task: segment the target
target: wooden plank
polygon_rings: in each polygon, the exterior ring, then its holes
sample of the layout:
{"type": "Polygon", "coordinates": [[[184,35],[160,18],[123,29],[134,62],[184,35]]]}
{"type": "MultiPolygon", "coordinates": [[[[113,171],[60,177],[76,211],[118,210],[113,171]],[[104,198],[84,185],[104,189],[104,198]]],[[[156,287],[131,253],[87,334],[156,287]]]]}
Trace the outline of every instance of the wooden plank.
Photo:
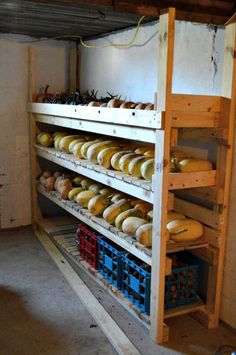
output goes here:
{"type": "Polygon", "coordinates": [[[185,194],[190,197],[196,198],[204,201],[208,201],[212,203],[221,204],[223,203],[223,188],[219,189],[215,187],[200,187],[202,188],[185,189],[181,190],[181,194],[182,192],[185,194]]]}
{"type": "MultiPolygon", "coordinates": [[[[36,120],[35,116],[31,112],[29,115],[29,126],[30,148],[30,159],[31,181],[31,197],[32,219],[32,223],[35,229],[35,222],[42,217],[42,215],[38,205],[36,188],[35,187],[35,180],[39,175],[41,170],[37,162],[36,154],[34,146],[36,143],[36,137],[37,133],[36,120]]],[[[35,81],[35,52],[34,48],[28,46],[28,98],[30,102],[32,101],[33,93],[35,93],[36,88],[35,81]]]]}
{"type": "Polygon", "coordinates": [[[173,309],[167,310],[165,310],[165,312],[164,319],[166,319],[182,315],[206,309],[205,308],[204,302],[199,299],[196,303],[188,305],[177,307],[173,309]]]}
{"type": "MultiPolygon", "coordinates": [[[[166,228],[168,199],[169,173],[170,140],[171,132],[171,122],[169,118],[165,116],[165,131],[156,131],[155,159],[154,186],[154,199],[155,201],[153,213],[153,226],[152,247],[155,252],[152,257],[152,270],[156,270],[152,272],[151,287],[151,313],[150,317],[151,323],[150,333],[155,342],[161,343],[168,338],[168,329],[164,325],[164,305],[165,283],[166,236],[166,228]]],[[[173,58],[174,56],[174,38],[175,16],[175,10],[172,8],[160,15],[159,30],[159,55],[158,89],[157,104],[158,110],[165,112],[170,108],[170,99],[172,88],[173,58]]]]}
{"type": "Polygon", "coordinates": [[[206,140],[210,142],[213,141],[217,140],[218,142],[224,144],[228,137],[228,130],[224,128],[189,128],[187,129],[183,129],[179,130],[179,138],[182,140],[186,140],[193,141],[197,139],[206,140]]]}
{"type": "Polygon", "coordinates": [[[169,180],[169,190],[182,189],[197,187],[200,187],[215,186],[216,182],[216,172],[217,171],[214,170],[210,171],[197,172],[181,173],[170,173],[169,180]]]}
{"type": "Polygon", "coordinates": [[[172,123],[172,127],[181,128],[202,128],[206,127],[210,128],[214,128],[219,126],[219,113],[211,112],[203,112],[205,113],[197,112],[190,112],[172,111],[165,114],[171,119],[172,123]]]}
{"type": "Polygon", "coordinates": [[[69,80],[69,92],[75,92],[77,87],[78,87],[77,83],[78,79],[78,69],[77,62],[78,54],[77,47],[73,47],[75,48],[70,48],[69,57],[69,76],[68,74],[69,80]]]}
{"type": "Polygon", "coordinates": [[[200,112],[203,113],[213,113],[217,112],[219,113],[221,108],[220,103],[221,98],[218,96],[196,95],[178,94],[172,94],[171,97],[171,111],[174,111],[187,112],[191,115],[195,112],[199,114],[200,112]]]}
{"type": "MultiPolygon", "coordinates": [[[[231,176],[233,155],[234,133],[235,125],[236,103],[236,59],[235,55],[236,51],[236,23],[226,25],[225,34],[224,60],[223,73],[224,79],[222,83],[222,96],[231,99],[230,105],[227,109],[227,105],[221,108],[227,110],[222,112],[223,116],[227,114],[228,122],[228,143],[227,147],[222,147],[219,152],[219,158],[225,157],[223,166],[221,167],[218,163],[218,174],[223,175],[226,171],[224,182],[224,194],[222,215],[221,236],[220,234],[221,243],[219,251],[218,266],[216,280],[216,287],[214,309],[214,316],[209,323],[209,327],[216,327],[218,323],[221,299],[221,293],[223,274],[224,257],[225,249],[225,244],[227,232],[227,224],[229,204],[231,176]]],[[[207,309],[212,310],[212,306],[208,305],[207,309]]],[[[219,181],[219,183],[223,183],[219,181]]]]}
{"type": "Polygon", "coordinates": [[[188,217],[198,220],[198,221],[216,229],[219,229],[221,224],[221,215],[218,213],[210,209],[201,206],[196,204],[179,198],[175,198],[174,203],[174,210],[187,216],[188,217]]]}
{"type": "MultiPolygon", "coordinates": [[[[148,202],[153,203],[154,195],[152,191],[133,184],[132,183],[127,183],[124,179],[120,180],[115,177],[120,173],[115,171],[114,172],[114,177],[108,176],[108,170],[100,166],[100,173],[94,170],[92,171],[86,167],[81,166],[81,162],[86,165],[86,161],[74,158],[73,155],[66,154],[64,153],[60,153],[60,157],[55,156],[56,151],[52,148],[44,148],[36,144],[36,149],[37,155],[43,158],[53,162],[70,170],[95,180],[101,183],[123,192],[141,199],[148,202]]],[[[97,167],[97,165],[91,163],[91,166],[97,167]]],[[[129,176],[131,182],[133,178],[129,176]]],[[[151,190],[151,183],[146,182],[150,185],[151,190]]],[[[128,176],[127,174],[123,177],[128,176]]]]}
{"type": "Polygon", "coordinates": [[[205,248],[209,246],[208,240],[204,237],[194,241],[190,242],[178,242],[168,241],[167,244],[167,253],[173,253],[186,250],[192,250],[201,248],[205,248]]]}
{"type": "Polygon", "coordinates": [[[92,132],[103,135],[108,135],[114,137],[118,137],[127,139],[131,139],[140,141],[144,142],[155,143],[155,131],[152,129],[137,127],[135,129],[131,126],[126,125],[121,125],[117,124],[113,126],[112,124],[97,121],[95,125],[93,121],[89,121],[64,117],[46,115],[42,114],[37,114],[37,121],[40,122],[63,127],[79,130],[87,132],[92,132]]]}
{"type": "Polygon", "coordinates": [[[55,104],[36,103],[32,103],[28,105],[28,110],[32,113],[60,117],[66,117],[75,119],[82,121],[82,120],[95,122],[114,124],[125,126],[130,126],[146,128],[153,129],[157,129],[161,128],[161,112],[148,110],[123,109],[117,108],[91,107],[78,105],[78,106],[71,105],[55,104]]]}
{"type": "Polygon", "coordinates": [[[171,147],[174,147],[178,145],[178,129],[172,128],[171,131],[171,147]]]}
{"type": "Polygon", "coordinates": [[[129,355],[140,354],[124,333],[121,330],[115,322],[102,306],[99,302],[87,287],[80,277],[75,272],[67,261],[59,251],[44,233],[37,231],[36,234],[39,240],[52,258],[55,263],[82,303],[97,323],[114,348],[118,354],[125,354],[129,355]]]}
{"type": "Polygon", "coordinates": [[[165,275],[171,275],[172,269],[172,259],[168,257],[166,257],[165,268],[165,275]]]}
{"type": "MultiPolygon", "coordinates": [[[[50,193],[44,188],[38,185],[37,190],[44,196],[49,199],[68,212],[77,218],[84,223],[96,230],[99,234],[103,235],[135,256],[149,265],[153,264],[152,263],[152,257],[148,255],[142,250],[137,249],[135,246],[127,242],[127,240],[120,237],[104,227],[104,224],[100,223],[95,223],[95,218],[90,219],[85,215],[77,211],[77,209],[73,206],[77,207],[79,205],[73,203],[69,201],[62,200],[57,197],[56,194],[50,193]]],[[[97,218],[97,222],[106,222],[101,218],[97,218]]],[[[107,228],[111,227],[109,224],[107,228]]],[[[87,210],[84,211],[87,212],[87,210]]]]}

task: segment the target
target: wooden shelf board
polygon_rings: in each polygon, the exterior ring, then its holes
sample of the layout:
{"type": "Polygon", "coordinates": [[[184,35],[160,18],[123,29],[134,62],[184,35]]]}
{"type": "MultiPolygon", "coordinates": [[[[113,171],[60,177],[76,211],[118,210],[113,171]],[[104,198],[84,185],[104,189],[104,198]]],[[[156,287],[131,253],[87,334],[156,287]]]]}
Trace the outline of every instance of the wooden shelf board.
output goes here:
{"type": "Polygon", "coordinates": [[[200,310],[204,310],[205,309],[205,305],[201,299],[199,298],[196,303],[178,307],[172,309],[166,310],[165,309],[164,315],[164,319],[166,319],[189,313],[195,312],[200,310]]]}
{"type": "Polygon", "coordinates": [[[112,170],[109,170],[105,168],[82,159],[76,159],[72,154],[68,154],[61,152],[56,151],[54,148],[47,148],[37,145],[36,146],[36,151],[37,155],[43,158],[83,175],[118,190],[148,202],[153,203],[153,192],[151,189],[151,183],[147,181],[140,179],[135,178],[123,173],[112,170]]]}
{"type": "Polygon", "coordinates": [[[198,187],[215,186],[216,184],[216,173],[215,169],[210,171],[191,172],[181,173],[170,173],[169,176],[169,190],[185,189],[190,188],[198,187]]]}
{"type": "Polygon", "coordinates": [[[195,249],[208,247],[209,245],[208,240],[207,242],[205,238],[200,238],[200,239],[195,241],[182,243],[180,242],[173,242],[171,241],[167,242],[167,253],[172,253],[186,250],[190,250],[195,249]]]}
{"type": "Polygon", "coordinates": [[[106,237],[132,254],[149,265],[151,265],[152,260],[151,253],[151,249],[146,248],[137,242],[132,238],[124,234],[119,232],[115,227],[108,224],[101,218],[92,216],[88,211],[77,204],[70,201],[63,200],[59,199],[58,194],[55,190],[50,192],[38,184],[37,188],[40,193],[77,218],[97,231],[97,232],[106,237]],[[117,234],[113,233],[117,230],[117,234]]]}
{"type": "Polygon", "coordinates": [[[161,112],[153,110],[142,110],[128,109],[112,108],[96,107],[92,107],[77,105],[52,104],[40,103],[28,103],[28,111],[33,113],[52,116],[65,117],[87,121],[106,123],[127,126],[139,127],[153,129],[161,129],[162,116],[161,112]]]}
{"type": "Polygon", "coordinates": [[[102,275],[98,273],[98,271],[89,265],[86,261],[82,260],[79,254],[76,243],[75,238],[75,234],[73,239],[70,235],[58,235],[54,237],[53,236],[52,240],[56,246],[72,260],[75,264],[89,275],[95,281],[103,288],[118,302],[142,323],[145,327],[149,328],[150,324],[150,318],[147,314],[142,313],[123,295],[119,289],[108,283],[108,282],[102,275]]]}

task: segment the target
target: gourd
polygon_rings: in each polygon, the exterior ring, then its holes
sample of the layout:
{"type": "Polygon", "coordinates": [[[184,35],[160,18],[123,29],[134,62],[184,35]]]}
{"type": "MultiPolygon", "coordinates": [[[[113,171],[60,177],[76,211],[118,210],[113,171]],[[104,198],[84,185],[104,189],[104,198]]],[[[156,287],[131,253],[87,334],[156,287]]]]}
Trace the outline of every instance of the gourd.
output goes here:
{"type": "Polygon", "coordinates": [[[142,157],[137,157],[131,160],[128,166],[128,172],[129,174],[138,178],[140,178],[142,176],[141,171],[141,167],[143,163],[149,159],[148,157],[140,156],[142,157]]]}
{"type": "Polygon", "coordinates": [[[67,200],[69,192],[70,191],[72,187],[72,183],[70,179],[65,179],[62,177],[58,177],[56,180],[55,184],[55,188],[60,194],[61,199],[67,200]]]}
{"type": "Polygon", "coordinates": [[[110,224],[114,224],[117,216],[122,212],[131,208],[131,206],[130,202],[126,199],[122,199],[117,202],[106,208],[103,213],[103,218],[110,224]]]}
{"type": "Polygon", "coordinates": [[[79,193],[83,191],[83,188],[81,187],[75,187],[77,188],[73,188],[69,191],[68,195],[68,199],[71,201],[73,201],[78,194],[79,193]]]}
{"type": "Polygon", "coordinates": [[[98,163],[98,162],[97,158],[99,153],[104,149],[109,147],[110,146],[114,145],[114,141],[113,143],[110,139],[110,141],[99,142],[95,143],[88,148],[87,155],[87,159],[93,163],[98,163]]]}
{"type": "Polygon", "coordinates": [[[96,143],[101,141],[101,139],[95,139],[97,140],[92,140],[85,143],[81,146],[80,151],[81,158],[87,159],[87,154],[89,147],[96,143]]]}
{"type": "Polygon", "coordinates": [[[122,224],[122,231],[126,234],[131,236],[135,236],[136,231],[140,226],[148,223],[147,220],[144,219],[139,217],[129,217],[125,219],[122,224]]]}
{"type": "Polygon", "coordinates": [[[191,241],[195,240],[199,238],[203,235],[203,227],[201,223],[197,221],[190,219],[178,219],[180,220],[175,220],[167,224],[167,228],[170,234],[170,239],[176,241],[176,242],[191,241]]]}
{"type": "Polygon", "coordinates": [[[81,142],[77,142],[73,147],[73,155],[76,157],[74,158],[82,159],[83,157],[81,153],[81,150],[83,146],[87,141],[83,141],[81,142]]]}
{"type": "Polygon", "coordinates": [[[51,191],[54,190],[55,180],[56,182],[56,177],[52,176],[51,176],[47,178],[46,177],[45,184],[46,185],[44,185],[47,189],[51,191]]]}
{"type": "Polygon", "coordinates": [[[101,215],[106,208],[110,203],[109,199],[101,195],[96,195],[89,200],[88,207],[89,212],[94,215],[97,216],[101,215]]]}
{"type": "Polygon", "coordinates": [[[111,198],[111,202],[114,203],[118,202],[118,201],[127,197],[127,195],[121,192],[116,192],[116,194],[115,192],[111,198]]]}
{"type": "Polygon", "coordinates": [[[36,139],[39,144],[43,146],[48,147],[52,146],[54,141],[52,135],[50,133],[42,132],[38,134],[36,139]]]}
{"type": "Polygon", "coordinates": [[[69,153],[73,154],[73,150],[76,144],[79,143],[84,143],[87,141],[83,138],[78,138],[80,139],[73,140],[69,145],[69,153]]]}
{"type": "Polygon", "coordinates": [[[87,191],[83,191],[78,194],[76,198],[76,202],[83,207],[86,208],[88,207],[88,202],[89,204],[90,199],[96,195],[96,193],[92,191],[86,190],[87,191]]]}
{"type": "Polygon", "coordinates": [[[142,176],[145,180],[152,181],[152,177],[154,173],[154,168],[155,160],[153,159],[149,159],[143,163],[141,167],[141,174],[142,176]]]}
{"type": "Polygon", "coordinates": [[[135,153],[128,153],[130,154],[126,154],[121,157],[119,161],[119,167],[121,171],[128,174],[128,168],[130,161],[136,157],[141,156],[135,153]]]}
{"type": "Polygon", "coordinates": [[[94,184],[94,180],[88,178],[84,178],[81,182],[81,185],[84,190],[88,190],[91,185],[94,184]]]}
{"type": "Polygon", "coordinates": [[[189,172],[204,171],[208,171],[213,169],[212,163],[211,162],[207,160],[197,159],[183,159],[185,160],[181,160],[177,165],[181,172],[189,172]]]}
{"type": "Polygon", "coordinates": [[[79,175],[77,176],[72,180],[73,184],[77,186],[81,186],[81,181],[84,180],[84,176],[79,175]]]}
{"type": "Polygon", "coordinates": [[[119,162],[122,156],[124,156],[126,154],[132,153],[132,151],[130,150],[124,150],[126,151],[121,151],[117,152],[112,156],[111,160],[111,164],[112,168],[116,170],[120,170],[119,162]]]}
{"type": "Polygon", "coordinates": [[[169,212],[167,215],[167,224],[172,221],[177,220],[186,219],[186,218],[183,214],[175,212],[169,212]]]}
{"type": "Polygon", "coordinates": [[[107,197],[112,195],[117,191],[113,189],[108,187],[106,187],[102,189],[98,192],[101,194],[101,195],[107,197]]]}
{"type": "Polygon", "coordinates": [[[122,212],[116,217],[115,222],[115,226],[120,230],[122,230],[122,224],[125,219],[129,217],[144,217],[144,214],[142,210],[138,208],[133,208],[122,212]]]}
{"type": "Polygon", "coordinates": [[[69,135],[71,136],[66,136],[61,138],[59,145],[59,150],[64,152],[69,153],[69,147],[70,143],[76,140],[81,137],[78,135],[69,135]]]}
{"type": "Polygon", "coordinates": [[[146,145],[148,146],[141,146],[136,148],[134,152],[137,154],[143,154],[153,148],[151,147],[153,146],[146,145]]]}
{"type": "Polygon", "coordinates": [[[94,184],[90,185],[88,189],[91,191],[98,193],[100,192],[100,191],[104,186],[104,185],[97,183],[92,183],[94,184]]]}
{"type": "Polygon", "coordinates": [[[143,225],[142,225],[136,230],[135,235],[137,241],[147,247],[151,247],[152,245],[152,232],[153,230],[152,223],[148,223],[143,225]]]}
{"type": "Polygon", "coordinates": [[[97,157],[98,164],[108,169],[111,167],[111,160],[112,156],[120,150],[120,147],[109,147],[100,151],[97,157]]]}

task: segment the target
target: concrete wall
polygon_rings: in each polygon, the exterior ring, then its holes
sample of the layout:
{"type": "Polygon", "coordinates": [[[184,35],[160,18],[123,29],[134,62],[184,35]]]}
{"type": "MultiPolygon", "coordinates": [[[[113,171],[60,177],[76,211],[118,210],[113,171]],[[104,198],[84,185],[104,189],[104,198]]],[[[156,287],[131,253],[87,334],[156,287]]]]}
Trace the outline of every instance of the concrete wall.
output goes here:
{"type": "MultiPolygon", "coordinates": [[[[28,91],[28,69],[27,48],[30,44],[18,43],[32,39],[21,36],[0,35],[0,121],[1,125],[0,134],[0,225],[1,229],[27,225],[31,223],[31,205],[30,182],[29,139],[29,123],[27,111],[28,91]]],[[[65,90],[67,83],[67,77],[66,72],[68,60],[68,51],[69,45],[64,42],[53,41],[51,42],[43,42],[39,44],[34,44],[36,51],[36,84],[37,88],[49,84],[52,91],[61,90],[65,90]]]]}
{"type": "MultiPolygon", "coordinates": [[[[152,102],[157,85],[158,64],[156,59],[158,24],[154,23],[142,27],[138,36],[136,45],[131,48],[81,49],[81,68],[80,77],[82,89],[99,89],[99,95],[106,95],[106,91],[121,95],[123,99],[143,102],[148,101],[152,102]]],[[[210,28],[205,25],[177,22],[176,27],[173,92],[178,93],[220,95],[221,89],[224,35],[224,31],[220,29],[210,28]]],[[[229,224],[224,273],[221,313],[221,318],[236,329],[236,246],[234,217],[236,206],[236,187],[232,183],[229,219],[229,224]]],[[[128,30],[99,39],[90,43],[101,45],[112,43],[128,43],[133,34],[133,30],[128,30]]],[[[233,182],[236,175],[236,157],[234,157],[233,182]]]]}

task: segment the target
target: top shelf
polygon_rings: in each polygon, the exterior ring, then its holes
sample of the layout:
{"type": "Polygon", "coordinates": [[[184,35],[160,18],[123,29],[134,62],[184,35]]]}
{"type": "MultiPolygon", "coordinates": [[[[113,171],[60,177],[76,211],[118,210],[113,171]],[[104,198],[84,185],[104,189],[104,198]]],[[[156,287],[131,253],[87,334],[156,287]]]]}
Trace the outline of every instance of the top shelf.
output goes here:
{"type": "Polygon", "coordinates": [[[81,120],[92,121],[120,125],[125,125],[145,128],[152,129],[160,129],[162,124],[162,116],[161,112],[148,110],[123,109],[117,108],[91,107],[79,105],[50,104],[41,103],[29,103],[29,111],[33,113],[62,117],[68,117],[81,120]]]}

